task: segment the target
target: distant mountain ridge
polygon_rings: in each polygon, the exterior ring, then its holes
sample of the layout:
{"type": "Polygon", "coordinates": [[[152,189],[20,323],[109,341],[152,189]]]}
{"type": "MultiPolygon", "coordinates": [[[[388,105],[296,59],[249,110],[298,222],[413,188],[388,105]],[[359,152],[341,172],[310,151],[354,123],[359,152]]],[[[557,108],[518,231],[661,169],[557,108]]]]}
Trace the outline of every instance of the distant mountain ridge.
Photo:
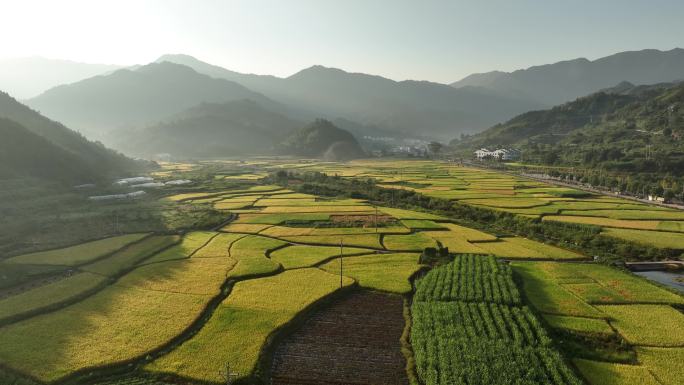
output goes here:
{"type": "Polygon", "coordinates": [[[104,134],[114,129],[146,125],[204,102],[212,102],[221,103],[235,100],[250,99],[271,106],[277,105],[263,95],[252,91],[237,83],[198,73],[189,67],[167,62],[150,64],[133,70],[124,69],[71,84],[53,88],[35,98],[28,100],[27,104],[43,113],[95,138],[103,138],[104,134]]]}
{"type": "Polygon", "coordinates": [[[625,81],[635,84],[651,84],[684,80],[684,49],[677,48],[667,51],[651,49],[623,52],[597,59],[592,61],[582,58],[537,66],[511,72],[496,71],[471,75],[450,85],[456,88],[471,87],[482,87],[493,91],[501,95],[517,95],[522,98],[547,105],[553,105],[564,103],[625,81]]]}
{"type": "Polygon", "coordinates": [[[423,81],[404,81],[398,82],[378,76],[359,73],[350,73],[339,69],[320,66],[312,66],[286,78],[263,75],[243,74],[205,63],[188,55],[164,55],[157,61],[169,61],[188,66],[201,73],[237,82],[250,89],[268,96],[301,112],[300,119],[310,119],[323,116],[330,119],[343,118],[365,125],[375,125],[386,131],[392,131],[404,134],[411,133],[428,137],[449,138],[460,132],[473,132],[519,113],[543,105],[520,100],[515,97],[501,96],[478,88],[458,90],[442,84],[423,81]]]}
{"type": "Polygon", "coordinates": [[[0,88],[19,100],[34,97],[55,86],[76,82],[90,77],[120,69],[122,67],[116,65],[81,63],[65,60],[49,59],[38,57],[31,57],[27,58],[20,58],[0,60],[0,88]]]}

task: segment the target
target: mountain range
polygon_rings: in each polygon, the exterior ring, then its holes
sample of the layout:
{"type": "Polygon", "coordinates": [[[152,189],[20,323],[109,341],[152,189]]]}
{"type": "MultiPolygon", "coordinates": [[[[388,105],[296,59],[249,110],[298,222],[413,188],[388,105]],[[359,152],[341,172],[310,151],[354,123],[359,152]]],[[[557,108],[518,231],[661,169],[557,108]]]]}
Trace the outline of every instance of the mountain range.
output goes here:
{"type": "Polygon", "coordinates": [[[306,118],[324,117],[333,119],[342,118],[365,125],[373,125],[396,134],[443,138],[453,137],[454,132],[473,132],[521,112],[542,106],[516,97],[500,96],[486,90],[477,88],[457,89],[442,84],[424,81],[395,81],[378,76],[359,73],[351,73],[338,69],[316,65],[285,78],[239,73],[206,63],[186,55],[164,55],[159,60],[185,65],[210,76],[234,81],[302,112],[306,118]]]}
{"type": "Polygon", "coordinates": [[[151,64],[134,69],[122,69],[109,74],[94,77],[71,84],[55,87],[36,97],[27,101],[28,105],[57,120],[91,137],[99,139],[115,129],[144,125],[157,121],[204,102],[216,102],[221,103],[234,100],[249,99],[271,106],[275,104],[266,97],[252,91],[237,83],[200,74],[188,67],[167,62],[151,64]]]}
{"type": "Polygon", "coordinates": [[[471,75],[461,80],[451,84],[451,86],[460,89],[475,87],[483,88],[500,95],[514,96],[545,105],[550,106],[570,101],[624,81],[639,85],[684,80],[684,49],[677,48],[667,51],[663,51],[652,49],[622,52],[592,61],[582,58],[522,69],[510,73],[506,72],[496,71],[471,75]]]}
{"type": "Polygon", "coordinates": [[[320,66],[311,67],[284,78],[265,75],[244,74],[206,63],[187,55],[164,55],[151,64],[109,71],[96,76],[52,88],[25,102],[32,108],[88,136],[131,154],[146,156],[162,153],[191,157],[252,154],[267,152],[296,129],[318,118],[326,119],[351,132],[357,137],[408,138],[448,140],[463,134],[474,134],[526,111],[539,110],[627,81],[633,84],[669,82],[684,77],[684,49],[674,49],[670,51],[647,50],[622,53],[595,60],[578,59],[506,73],[500,72],[473,75],[452,85],[421,81],[396,81],[377,76],[320,66]]]}

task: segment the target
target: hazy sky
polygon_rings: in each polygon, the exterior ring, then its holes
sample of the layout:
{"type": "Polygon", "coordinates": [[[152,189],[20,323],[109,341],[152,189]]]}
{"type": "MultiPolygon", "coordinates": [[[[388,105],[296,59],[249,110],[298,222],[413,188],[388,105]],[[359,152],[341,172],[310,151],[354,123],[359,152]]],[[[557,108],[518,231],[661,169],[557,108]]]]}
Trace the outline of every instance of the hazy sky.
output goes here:
{"type": "Polygon", "coordinates": [[[150,62],[165,53],[185,53],[236,71],[287,76],[315,63],[351,71],[377,74],[396,79],[423,79],[450,83],[476,71],[510,70],[579,57],[593,59],[620,51],[648,48],[668,49],[684,46],[684,1],[680,0],[443,0],[55,0],[0,0],[0,57],[36,56],[113,64],[133,64],[150,62]]]}

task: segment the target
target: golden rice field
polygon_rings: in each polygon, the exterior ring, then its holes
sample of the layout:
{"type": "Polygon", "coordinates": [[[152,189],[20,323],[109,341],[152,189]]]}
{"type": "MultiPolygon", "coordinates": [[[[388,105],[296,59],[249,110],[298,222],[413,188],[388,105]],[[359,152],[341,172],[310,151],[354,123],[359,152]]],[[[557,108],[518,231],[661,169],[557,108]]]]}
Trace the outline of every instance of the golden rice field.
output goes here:
{"type": "Polygon", "coordinates": [[[86,263],[105,256],[114,252],[130,244],[139,241],[150,234],[129,234],[80,244],[70,247],[59,249],[22,255],[10,258],[4,261],[4,263],[22,264],[39,264],[75,266],[86,263]]]}
{"type": "Polygon", "coordinates": [[[603,305],[597,307],[610,317],[611,323],[630,344],[663,347],[684,347],[684,314],[667,305],[642,305],[603,305]]]}
{"type": "Polygon", "coordinates": [[[144,290],[124,286],[114,285],[81,302],[58,311],[38,316],[0,328],[0,360],[3,364],[43,381],[52,382],[83,368],[112,364],[137,357],[162,345],[179,334],[198,316],[208,300],[209,297],[160,291],[144,290]]]}
{"type": "MultiPolygon", "coordinates": [[[[297,269],[287,271],[271,277],[255,279],[237,283],[229,296],[219,307],[205,326],[193,337],[169,353],[147,365],[146,369],[153,372],[170,373],[197,380],[216,382],[221,382],[220,371],[226,362],[231,362],[231,368],[245,377],[254,372],[261,350],[269,335],[292,319],[295,315],[319,299],[339,289],[339,277],[317,269],[297,269]]],[[[343,285],[350,285],[354,281],[344,277],[343,285]]]]}
{"type": "Polygon", "coordinates": [[[656,378],[652,375],[646,367],[636,365],[632,365],[576,359],[574,362],[579,371],[587,380],[592,385],[630,385],[634,384],[647,385],[660,385],[656,378]]]}
{"type": "Polygon", "coordinates": [[[657,379],[664,385],[679,385],[684,377],[684,365],[681,364],[684,362],[684,348],[666,348],[644,347],[637,347],[636,349],[639,362],[650,370],[657,379]]]}
{"type": "MultiPolygon", "coordinates": [[[[656,205],[650,205],[616,197],[604,197],[565,187],[559,187],[494,171],[470,168],[452,164],[427,161],[399,161],[391,164],[386,161],[354,161],[346,167],[355,170],[346,177],[364,176],[376,178],[386,188],[411,190],[432,197],[457,201],[462,204],[508,212],[532,218],[542,218],[548,220],[623,229],[656,230],[675,232],[684,232],[684,212],[656,205]]],[[[322,164],[311,165],[308,170],[334,174],[345,168],[337,164],[322,164]]],[[[639,238],[639,242],[657,247],[681,246],[678,242],[639,238]]],[[[400,218],[405,219],[431,219],[427,218],[400,218]]],[[[630,240],[625,235],[621,239],[630,240]]]]}
{"type": "Polygon", "coordinates": [[[402,294],[410,292],[412,288],[408,279],[422,267],[419,263],[419,254],[403,253],[398,253],[394,254],[374,254],[351,257],[343,257],[341,264],[339,258],[327,263],[320,268],[332,274],[337,274],[341,273],[358,281],[360,286],[378,290],[402,294]]]}
{"type": "MultiPolygon", "coordinates": [[[[236,219],[216,230],[193,230],[173,235],[133,234],[99,240],[65,248],[17,256],[0,263],[69,266],[76,271],[72,276],[0,299],[0,322],[20,314],[28,317],[0,326],[0,365],[50,383],[80,371],[142,358],[181,335],[202,314],[207,323],[163,354],[150,356],[141,369],[142,373],[157,373],[210,383],[221,382],[219,372],[227,362],[244,379],[257,373],[271,337],[299,315],[311,309],[320,300],[340,290],[340,270],[343,285],[406,295],[412,293],[411,277],[425,267],[419,256],[426,247],[447,246],[451,253],[490,254],[509,260],[525,300],[542,315],[545,326],[594,338],[621,338],[634,347],[639,364],[631,365],[576,359],[573,363],[590,385],[675,384],[682,377],[680,364],[684,347],[684,316],[673,307],[684,305],[684,298],[623,271],[608,266],[570,261],[588,259],[581,254],[521,237],[501,236],[460,225],[445,217],[426,212],[374,206],[364,200],[322,198],[272,185],[258,185],[253,181],[273,170],[296,168],[351,177],[376,178],[389,188],[414,190],[426,195],[523,215],[544,215],[544,219],[603,226],[606,235],[664,247],[681,248],[679,213],[619,199],[588,196],[571,189],[552,186],[507,175],[428,161],[357,161],[349,163],[288,163],[259,160],[245,163],[247,172],[216,175],[215,182],[238,180],[239,188],[217,187],[203,191],[181,189],[162,199],[165,205],[205,205],[234,215],[236,219]],[[220,305],[210,313],[205,313],[211,300],[220,305]],[[375,228],[376,212],[384,219],[375,228]]],[[[201,165],[170,165],[161,172],[187,172],[201,165]]]]}

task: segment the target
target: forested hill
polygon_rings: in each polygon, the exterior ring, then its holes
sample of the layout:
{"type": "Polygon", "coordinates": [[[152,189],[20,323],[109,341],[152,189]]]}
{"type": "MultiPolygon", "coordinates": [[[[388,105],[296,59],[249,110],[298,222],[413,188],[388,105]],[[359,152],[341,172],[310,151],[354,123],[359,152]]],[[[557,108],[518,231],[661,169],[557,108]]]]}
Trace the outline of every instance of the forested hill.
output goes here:
{"type": "Polygon", "coordinates": [[[547,110],[528,112],[476,135],[452,141],[452,145],[463,155],[480,147],[516,147],[523,150],[525,161],[534,163],[596,167],[617,171],[670,173],[677,175],[684,174],[684,89],[684,83],[638,86],[623,83],[618,86],[547,110]]]}
{"type": "Polygon", "coordinates": [[[33,177],[67,183],[82,183],[91,181],[98,176],[94,169],[80,160],[77,156],[44,138],[30,131],[18,123],[5,118],[0,118],[0,169],[0,180],[10,178],[33,177]]]}
{"type": "Polygon", "coordinates": [[[251,100],[238,100],[225,103],[203,103],[174,115],[167,119],[143,128],[118,131],[111,141],[116,147],[127,153],[144,156],[166,153],[175,157],[204,158],[267,153],[302,124],[282,114],[265,109],[262,105],[251,100]]]}
{"type": "MultiPolygon", "coordinates": [[[[6,93],[0,92],[0,118],[6,118],[20,125],[25,130],[42,138],[50,144],[70,154],[70,158],[74,158],[93,172],[87,176],[104,178],[104,177],[124,175],[128,173],[138,171],[146,166],[146,164],[133,160],[105,147],[99,143],[90,141],[78,133],[66,127],[59,123],[46,118],[35,111],[20,103],[6,93]]],[[[39,151],[31,149],[30,143],[34,143],[38,146],[38,142],[27,139],[25,142],[27,155],[31,155],[39,151]]],[[[75,167],[74,170],[81,170],[81,167],[75,167]]],[[[13,132],[19,130],[13,128],[13,132]]]]}
{"type": "Polygon", "coordinates": [[[323,158],[334,161],[341,160],[346,160],[363,157],[364,152],[355,138],[351,133],[343,129],[339,128],[329,121],[322,119],[317,119],[312,123],[295,131],[284,141],[277,148],[278,152],[288,155],[293,155],[314,158],[323,158]]]}

